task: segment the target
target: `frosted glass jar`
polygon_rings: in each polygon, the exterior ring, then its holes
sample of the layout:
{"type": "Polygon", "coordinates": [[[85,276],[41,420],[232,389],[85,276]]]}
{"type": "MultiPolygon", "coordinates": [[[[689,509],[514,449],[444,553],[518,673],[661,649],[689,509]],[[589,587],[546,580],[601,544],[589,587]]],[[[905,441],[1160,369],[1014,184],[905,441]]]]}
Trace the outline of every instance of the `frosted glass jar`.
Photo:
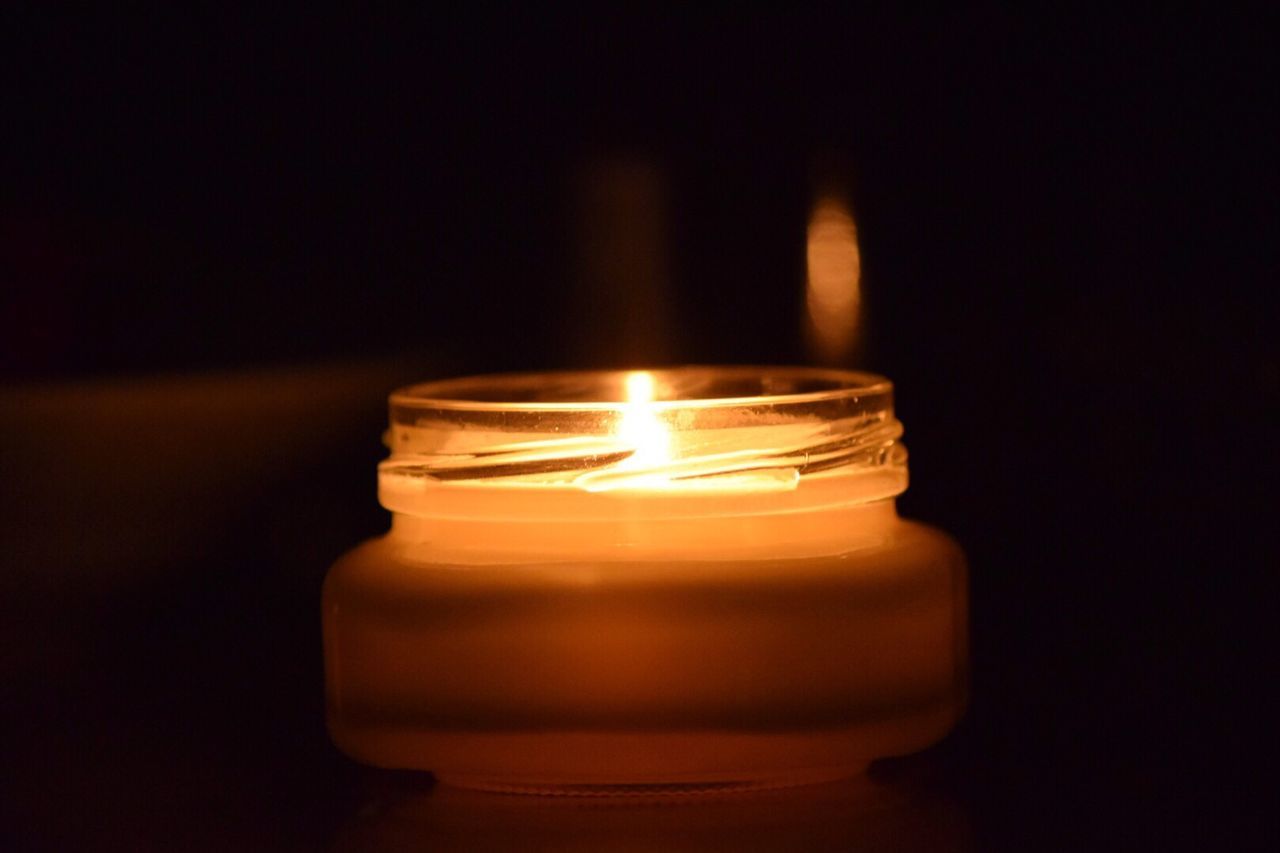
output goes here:
{"type": "Polygon", "coordinates": [[[356,760],[383,767],[431,770],[442,781],[468,787],[549,793],[614,793],[769,787],[858,774],[872,759],[916,751],[940,739],[953,726],[965,702],[967,585],[964,557],[948,535],[898,516],[893,499],[906,488],[906,455],[888,381],[870,374],[802,368],[716,368],[653,371],[525,374],[444,381],[403,389],[391,395],[390,457],[379,468],[379,501],[393,513],[391,531],[342,556],[325,579],[323,603],[328,725],[335,744],[356,760]]]}

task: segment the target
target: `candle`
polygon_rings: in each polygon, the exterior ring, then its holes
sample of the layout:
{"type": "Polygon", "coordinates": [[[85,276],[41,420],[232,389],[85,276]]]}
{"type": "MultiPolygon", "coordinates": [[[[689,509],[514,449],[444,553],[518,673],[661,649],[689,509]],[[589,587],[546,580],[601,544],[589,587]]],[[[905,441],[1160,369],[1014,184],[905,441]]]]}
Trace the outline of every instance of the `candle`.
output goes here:
{"type": "Polygon", "coordinates": [[[906,488],[906,459],[888,380],[870,374],[802,368],[683,368],[675,370],[514,375],[444,381],[404,389],[391,395],[390,457],[379,468],[379,501],[393,514],[390,532],[341,557],[326,578],[323,601],[328,723],[337,746],[360,761],[384,767],[428,770],[455,785],[510,791],[588,793],[776,786],[855,775],[873,759],[922,749],[947,733],[965,703],[966,572],[962,553],[946,534],[898,517],[893,499],[906,488]]]}

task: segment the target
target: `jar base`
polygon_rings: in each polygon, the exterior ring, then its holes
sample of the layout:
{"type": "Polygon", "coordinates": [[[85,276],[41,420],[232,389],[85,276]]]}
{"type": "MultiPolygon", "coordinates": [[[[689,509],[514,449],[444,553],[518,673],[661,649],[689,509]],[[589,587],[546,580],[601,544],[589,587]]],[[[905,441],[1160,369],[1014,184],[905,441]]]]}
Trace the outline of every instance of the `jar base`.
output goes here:
{"type": "Polygon", "coordinates": [[[772,789],[831,781],[861,774],[873,759],[914,752],[940,740],[955,721],[957,707],[945,705],[877,721],[831,728],[820,727],[775,731],[693,730],[660,732],[640,730],[504,732],[412,729],[375,726],[352,727],[330,719],[330,731],[339,748],[358,761],[385,768],[431,771],[441,783],[459,788],[493,791],[566,796],[646,796],[772,789]]]}
{"type": "Polygon", "coordinates": [[[858,776],[866,772],[868,764],[794,771],[778,774],[749,774],[743,778],[672,782],[612,783],[575,783],[546,780],[499,777],[493,778],[445,774],[436,776],[437,783],[456,788],[503,794],[561,797],[604,798],[679,798],[773,790],[833,782],[858,776]]]}

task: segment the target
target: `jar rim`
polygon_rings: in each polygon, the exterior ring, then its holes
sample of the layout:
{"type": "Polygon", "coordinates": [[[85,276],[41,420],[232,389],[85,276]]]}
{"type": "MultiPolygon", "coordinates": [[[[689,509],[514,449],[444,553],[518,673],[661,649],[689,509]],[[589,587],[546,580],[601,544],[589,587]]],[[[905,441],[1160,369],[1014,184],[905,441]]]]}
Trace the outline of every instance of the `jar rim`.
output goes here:
{"type": "Polygon", "coordinates": [[[699,494],[712,491],[790,491],[804,478],[859,472],[905,471],[905,452],[898,441],[903,428],[893,415],[892,383],[877,375],[824,367],[673,367],[651,371],[616,370],[501,374],[424,383],[392,393],[387,441],[391,454],[379,467],[384,506],[405,490],[417,493],[436,484],[482,484],[523,488],[699,494]]]}
{"type": "Polygon", "coordinates": [[[816,367],[740,366],[693,365],[642,370],[592,370],[499,373],[438,380],[401,387],[390,394],[391,409],[404,411],[561,413],[614,411],[630,402],[626,393],[628,377],[641,373],[651,378],[653,395],[644,405],[651,410],[660,411],[690,407],[794,406],[882,396],[891,399],[893,384],[885,377],[868,372],[816,367]]]}

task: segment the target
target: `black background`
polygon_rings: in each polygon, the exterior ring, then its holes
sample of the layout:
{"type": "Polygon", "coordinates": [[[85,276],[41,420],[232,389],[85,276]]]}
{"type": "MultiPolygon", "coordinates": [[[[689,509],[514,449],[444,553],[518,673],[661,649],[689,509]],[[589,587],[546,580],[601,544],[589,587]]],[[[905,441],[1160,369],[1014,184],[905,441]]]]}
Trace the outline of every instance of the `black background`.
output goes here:
{"type": "MultiPolygon", "coordinates": [[[[957,803],[976,847],[1258,844],[1274,839],[1262,747],[1275,739],[1262,697],[1273,680],[1270,577],[1277,567],[1273,438],[1276,395],[1274,39],[1245,12],[1028,14],[975,10],[913,15],[824,10],[562,13],[506,7],[468,15],[239,13],[67,15],[21,10],[5,12],[3,189],[0,193],[0,375],[7,381],[5,645],[17,649],[3,690],[3,835],[21,849],[323,849],[378,783],[333,752],[323,735],[317,609],[319,580],[332,557],[386,523],[371,494],[384,394],[394,382],[454,373],[628,364],[803,362],[804,227],[819,187],[847,191],[859,224],[868,335],[859,365],[893,378],[913,460],[903,511],[953,532],[972,559],[974,698],[969,718],[946,744],[896,770],[957,803]],[[123,407],[152,405],[112,390],[135,378],[270,375],[283,384],[344,364],[374,364],[356,396],[329,389],[351,412],[325,451],[220,510],[200,544],[123,583],[102,581],[90,559],[55,582],[34,581],[38,534],[11,511],[62,513],[58,499],[33,504],[29,395],[95,387],[123,407]],[[641,164],[662,188],[667,313],[647,336],[614,336],[627,322],[578,286],[576,186],[599,164],[641,164]]],[[[272,456],[287,458],[310,410],[303,403],[270,425],[272,456]]],[[[148,446],[110,447],[84,423],[82,441],[134,471],[150,472],[148,446]]],[[[72,521],[109,552],[119,523],[88,513],[72,521]]],[[[91,481],[80,487],[127,515],[131,499],[91,481]]],[[[232,380],[217,400],[259,411],[232,380]]],[[[172,513],[206,513],[199,497],[172,513]]]]}

